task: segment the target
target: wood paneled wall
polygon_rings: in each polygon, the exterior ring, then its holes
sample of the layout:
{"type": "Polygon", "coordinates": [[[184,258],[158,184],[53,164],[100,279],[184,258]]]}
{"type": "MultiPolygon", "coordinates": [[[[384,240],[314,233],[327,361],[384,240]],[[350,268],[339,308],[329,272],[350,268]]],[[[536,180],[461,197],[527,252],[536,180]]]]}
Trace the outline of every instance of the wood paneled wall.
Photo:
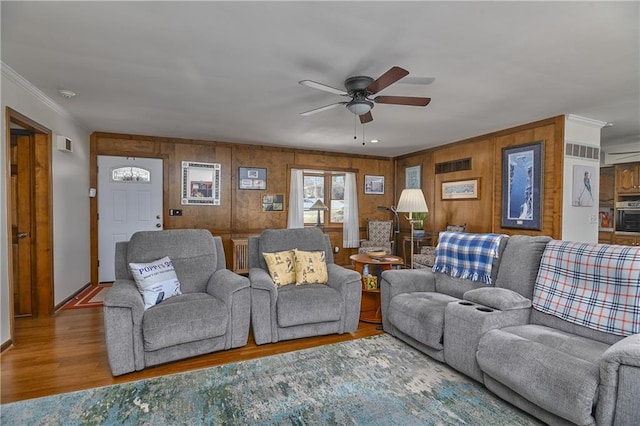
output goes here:
{"type": "MultiPolygon", "coordinates": [[[[422,187],[430,212],[426,229],[438,231],[443,230],[447,224],[467,224],[467,231],[476,233],[490,232],[510,234],[547,235],[561,239],[562,196],[564,129],[564,115],[468,139],[454,143],[396,158],[396,193],[400,194],[405,185],[405,168],[422,164],[422,187]],[[504,228],[501,225],[502,185],[502,149],[534,142],[544,140],[543,183],[543,199],[542,230],[538,231],[504,228]],[[463,180],[480,178],[480,198],[476,200],[441,200],[441,182],[463,180]],[[449,173],[435,174],[435,164],[471,157],[472,170],[458,171],[449,173]]],[[[409,226],[406,220],[401,220],[403,233],[407,232],[409,226]]]]}
{"type": "MultiPolygon", "coordinates": [[[[350,170],[356,172],[359,198],[359,212],[361,232],[364,238],[367,219],[391,219],[390,214],[376,207],[394,205],[394,159],[372,156],[355,156],[326,152],[209,141],[180,139],[95,132],[91,137],[91,151],[90,178],[92,187],[97,187],[97,155],[107,155],[163,158],[164,162],[164,229],[204,228],[223,238],[229,268],[232,264],[232,238],[257,235],[265,229],[286,227],[289,198],[289,171],[291,167],[304,167],[329,170],[350,170]],[[221,206],[203,206],[181,205],[181,161],[220,162],[222,169],[221,206]],[[238,167],[267,168],[267,190],[263,191],[238,189],[238,167]],[[363,189],[364,175],[385,175],[386,190],[384,195],[365,195],[363,189]],[[286,210],[279,212],[263,212],[261,200],[264,194],[284,194],[286,210]],[[182,209],[183,216],[168,216],[168,209],[182,209]]],[[[341,249],[335,255],[336,264],[350,264],[349,256],[358,250],[342,248],[342,226],[323,229],[330,236],[333,246],[341,249]]],[[[97,198],[91,198],[91,212],[92,282],[97,282],[97,210],[97,198]]]]}
{"type": "MultiPolygon", "coordinates": [[[[181,139],[95,132],[91,137],[91,187],[97,187],[97,155],[113,155],[164,158],[165,162],[164,229],[204,228],[223,238],[227,259],[227,265],[231,265],[231,239],[259,234],[264,229],[286,227],[289,192],[289,171],[292,166],[331,170],[351,170],[357,173],[361,236],[365,237],[367,219],[390,219],[391,215],[377,206],[395,206],[405,183],[405,167],[422,165],[421,182],[430,212],[425,229],[440,231],[448,224],[466,224],[469,232],[492,232],[510,234],[546,235],[561,239],[564,116],[559,116],[395,158],[343,154],[211,141],[181,139]],[[542,231],[501,228],[502,148],[544,140],[544,175],[542,231]],[[222,164],[222,206],[181,206],[181,161],[215,162],[222,164]],[[472,179],[479,178],[481,196],[476,200],[441,200],[441,182],[472,179]],[[238,167],[267,168],[267,191],[238,190],[238,167]],[[363,189],[364,175],[381,175],[385,177],[386,190],[384,195],[365,195],[363,189]],[[471,170],[435,174],[435,164],[471,157],[471,170]],[[285,194],[285,210],[281,212],[263,212],[261,201],[263,194],[285,194]],[[183,209],[183,216],[168,216],[168,209],[183,209]]],[[[91,204],[92,281],[97,283],[97,199],[93,198],[91,204]]],[[[335,256],[336,263],[349,264],[349,257],[356,249],[342,249],[342,227],[331,227],[323,229],[340,250],[335,256]]],[[[401,215],[402,236],[407,235],[409,226],[401,215]]]]}

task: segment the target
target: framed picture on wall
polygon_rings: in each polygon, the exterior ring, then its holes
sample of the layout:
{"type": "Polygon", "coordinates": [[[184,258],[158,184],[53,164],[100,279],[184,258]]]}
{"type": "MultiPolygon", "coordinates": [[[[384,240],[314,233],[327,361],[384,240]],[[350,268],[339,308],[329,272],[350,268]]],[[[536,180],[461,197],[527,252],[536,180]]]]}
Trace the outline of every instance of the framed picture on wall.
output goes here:
{"type": "Polygon", "coordinates": [[[189,161],[182,161],[182,190],[181,205],[220,205],[220,188],[221,166],[219,163],[205,163],[189,161]]]}
{"type": "Polygon", "coordinates": [[[503,148],[502,153],[502,227],[541,230],[542,226],[542,188],[543,158],[544,152],[542,140],[528,144],[514,147],[503,148]]]}
{"type": "Polygon", "coordinates": [[[421,164],[416,166],[408,167],[405,168],[405,188],[408,189],[417,188],[421,188],[421,164]]]}
{"type": "Polygon", "coordinates": [[[474,179],[454,181],[442,182],[441,193],[441,200],[455,200],[476,199],[480,199],[479,190],[479,178],[474,178],[474,179]]]}
{"type": "Polygon", "coordinates": [[[239,185],[239,189],[252,190],[265,190],[267,187],[267,169],[263,168],[255,168],[239,167],[238,179],[239,185]]]}
{"type": "Polygon", "coordinates": [[[284,211],[284,194],[264,194],[262,197],[262,203],[263,211],[284,211]]]}
{"type": "Polygon", "coordinates": [[[384,194],[384,190],[385,190],[384,186],[385,180],[384,176],[369,175],[365,175],[364,180],[364,194],[384,194]]]}
{"type": "Polygon", "coordinates": [[[583,165],[573,165],[573,172],[572,199],[572,206],[577,207],[591,207],[596,203],[592,192],[592,187],[597,187],[596,182],[598,176],[595,172],[595,167],[583,165]]]}

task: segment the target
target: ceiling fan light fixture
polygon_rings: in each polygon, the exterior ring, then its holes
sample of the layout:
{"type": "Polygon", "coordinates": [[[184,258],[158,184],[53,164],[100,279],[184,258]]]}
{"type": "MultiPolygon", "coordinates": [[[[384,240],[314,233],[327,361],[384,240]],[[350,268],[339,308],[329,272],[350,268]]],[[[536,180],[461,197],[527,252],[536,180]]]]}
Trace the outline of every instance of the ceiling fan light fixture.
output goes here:
{"type": "Polygon", "coordinates": [[[362,115],[368,113],[372,109],[374,104],[368,100],[360,99],[356,99],[347,103],[346,106],[349,111],[356,115],[362,115]]]}

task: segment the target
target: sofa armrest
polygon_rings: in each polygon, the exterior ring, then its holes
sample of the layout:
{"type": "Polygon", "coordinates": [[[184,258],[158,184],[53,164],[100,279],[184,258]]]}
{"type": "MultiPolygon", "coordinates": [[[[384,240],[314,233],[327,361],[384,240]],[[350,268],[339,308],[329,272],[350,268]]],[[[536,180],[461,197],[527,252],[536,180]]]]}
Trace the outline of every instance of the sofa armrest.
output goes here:
{"type": "Polygon", "coordinates": [[[210,278],[207,285],[207,293],[223,301],[227,302],[234,293],[245,288],[249,288],[249,279],[227,269],[219,269],[210,278]]]}
{"type": "Polygon", "coordinates": [[[259,345],[278,341],[277,332],[277,325],[275,319],[276,312],[275,308],[278,294],[277,288],[268,272],[261,268],[255,267],[249,269],[249,278],[251,289],[251,325],[255,342],[259,345]]]}
{"type": "Polygon", "coordinates": [[[327,285],[339,291],[342,296],[344,303],[343,319],[340,330],[340,333],[356,331],[359,323],[359,319],[362,295],[362,279],[360,273],[350,269],[334,264],[327,264],[329,279],[327,285]]]}
{"type": "Polygon", "coordinates": [[[435,277],[432,271],[427,269],[403,269],[401,270],[387,270],[382,272],[381,277],[380,284],[381,312],[383,329],[390,334],[395,335],[395,329],[388,319],[389,306],[393,297],[399,294],[414,292],[435,292],[435,277]]]}
{"type": "Polygon", "coordinates": [[[111,307],[128,308],[134,310],[134,316],[140,324],[144,311],[144,300],[134,281],[127,279],[121,279],[115,281],[112,287],[107,292],[103,304],[104,307],[111,307]]]}
{"type": "Polygon", "coordinates": [[[133,280],[116,280],[107,293],[103,305],[103,315],[105,338],[108,359],[112,374],[116,376],[138,370],[145,368],[142,330],[142,321],[144,313],[144,301],[133,280]]]}
{"type": "Polygon", "coordinates": [[[381,288],[384,283],[390,290],[390,296],[393,297],[398,294],[413,292],[435,292],[435,276],[431,270],[421,269],[423,270],[413,269],[394,269],[381,272],[381,288]]]}
{"type": "Polygon", "coordinates": [[[249,271],[249,279],[250,285],[253,289],[264,290],[273,293],[277,293],[277,288],[271,277],[267,271],[261,268],[251,268],[249,271]]]}
{"type": "Polygon", "coordinates": [[[230,320],[227,326],[225,349],[240,347],[246,345],[249,331],[251,303],[251,299],[249,279],[227,269],[218,269],[210,278],[207,287],[207,292],[214,297],[223,301],[227,309],[230,320]]]}
{"type": "Polygon", "coordinates": [[[444,326],[444,359],[447,364],[480,382],[483,382],[483,374],[477,361],[476,354],[482,336],[490,330],[529,323],[530,308],[503,310],[497,309],[466,300],[448,303],[445,309],[444,326]]]}
{"type": "Polygon", "coordinates": [[[640,395],[640,334],[635,334],[619,341],[607,349],[600,360],[600,378],[599,397],[596,414],[597,425],[632,424],[640,418],[640,405],[637,400],[640,395]]]}
{"type": "Polygon", "coordinates": [[[347,286],[352,285],[350,286],[356,285],[360,291],[362,285],[361,276],[358,272],[355,271],[336,264],[327,264],[328,278],[327,285],[339,291],[343,294],[346,292],[347,286]]]}
{"type": "Polygon", "coordinates": [[[497,310],[504,311],[518,309],[526,309],[532,306],[531,300],[509,289],[492,287],[485,287],[471,290],[464,293],[463,298],[465,300],[497,310]]]}

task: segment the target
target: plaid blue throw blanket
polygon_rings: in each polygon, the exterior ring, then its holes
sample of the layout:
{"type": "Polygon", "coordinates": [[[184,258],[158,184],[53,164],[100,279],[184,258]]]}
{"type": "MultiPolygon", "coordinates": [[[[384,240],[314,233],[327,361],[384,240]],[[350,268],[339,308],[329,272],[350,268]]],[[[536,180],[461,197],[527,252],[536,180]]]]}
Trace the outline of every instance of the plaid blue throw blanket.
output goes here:
{"type": "Polygon", "coordinates": [[[640,247],[599,244],[592,244],[553,240],[546,247],[541,263],[534,290],[533,307],[538,310],[577,324],[601,331],[624,336],[640,333],[640,247]]]}
{"type": "Polygon", "coordinates": [[[494,259],[498,257],[498,251],[501,240],[506,235],[496,234],[478,234],[451,232],[440,232],[436,251],[436,256],[433,271],[447,274],[455,278],[466,279],[492,285],[491,273],[494,259]]]}

